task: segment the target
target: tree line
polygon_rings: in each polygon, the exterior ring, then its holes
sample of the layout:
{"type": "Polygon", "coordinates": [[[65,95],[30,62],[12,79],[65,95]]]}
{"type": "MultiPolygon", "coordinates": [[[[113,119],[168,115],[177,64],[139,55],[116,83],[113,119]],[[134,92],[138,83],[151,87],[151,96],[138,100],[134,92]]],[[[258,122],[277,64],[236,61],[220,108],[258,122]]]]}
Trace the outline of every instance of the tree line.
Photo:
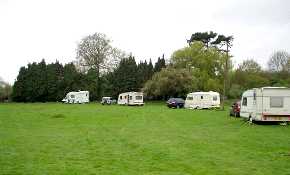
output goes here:
{"type": "Polygon", "coordinates": [[[91,68],[85,71],[80,71],[80,69],[75,63],[70,63],[63,65],[58,62],[47,64],[44,59],[38,63],[35,62],[27,65],[26,67],[21,67],[16,81],[13,87],[12,100],[18,102],[48,102],[61,101],[69,91],[88,90],[90,93],[90,101],[98,100],[103,96],[112,96],[117,97],[118,94],[125,91],[139,91],[147,80],[156,72],[161,70],[165,65],[165,61],[164,57],[158,59],[154,67],[150,59],[149,64],[147,61],[141,62],[137,64],[133,56],[127,56],[129,57],[122,58],[117,67],[113,71],[101,75],[97,79],[97,71],[95,68],[91,68]]]}
{"type": "MultiPolygon", "coordinates": [[[[201,42],[194,42],[189,46],[179,50],[175,51],[170,59],[170,64],[164,69],[153,75],[152,79],[145,83],[143,90],[147,95],[156,97],[161,96],[166,98],[173,96],[185,97],[188,92],[205,91],[216,91],[222,94],[224,89],[223,84],[225,77],[226,66],[225,68],[226,57],[225,53],[221,52],[215,47],[208,46],[201,42]]],[[[279,86],[290,87],[290,55],[284,51],[275,51],[270,57],[268,61],[268,66],[266,69],[262,69],[261,65],[252,59],[245,60],[235,69],[230,59],[229,62],[228,75],[229,77],[225,92],[226,92],[225,97],[233,99],[238,99],[246,89],[268,86],[279,86]]]]}
{"type": "Polygon", "coordinates": [[[284,51],[278,51],[273,53],[268,60],[268,68],[262,69],[261,65],[252,59],[245,60],[235,69],[232,63],[232,58],[230,51],[234,37],[230,36],[226,36],[212,32],[198,32],[191,35],[190,39],[187,40],[188,46],[174,51],[166,65],[164,55],[153,65],[152,61],[142,61],[137,64],[134,56],[130,54],[126,54],[118,49],[111,46],[111,42],[105,34],[96,33],[83,38],[79,43],[77,47],[77,59],[72,63],[63,65],[58,62],[47,64],[44,59],[39,63],[33,63],[29,64],[25,67],[21,67],[16,81],[13,86],[12,99],[19,102],[54,101],[60,101],[69,91],[86,90],[90,91],[90,100],[98,100],[103,96],[112,96],[116,98],[118,94],[127,91],[143,91],[147,99],[166,99],[170,97],[185,97],[188,92],[201,91],[216,91],[228,98],[239,98],[243,91],[250,88],[266,86],[290,86],[290,57],[288,53],[284,51]]]}

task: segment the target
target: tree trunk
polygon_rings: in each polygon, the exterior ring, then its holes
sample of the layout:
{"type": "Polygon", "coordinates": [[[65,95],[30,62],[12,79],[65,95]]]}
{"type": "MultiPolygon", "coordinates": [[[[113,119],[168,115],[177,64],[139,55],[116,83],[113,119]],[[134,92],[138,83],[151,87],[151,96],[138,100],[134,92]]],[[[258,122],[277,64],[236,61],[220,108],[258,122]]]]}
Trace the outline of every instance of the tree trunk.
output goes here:
{"type": "Polygon", "coordinates": [[[228,67],[229,53],[228,55],[229,50],[227,49],[229,49],[229,45],[227,44],[226,56],[225,67],[224,75],[223,90],[222,105],[222,110],[224,110],[224,106],[225,98],[227,93],[226,93],[228,78],[228,67]]]}
{"type": "Polygon", "coordinates": [[[96,81],[97,79],[97,84],[96,82],[97,86],[97,90],[96,88],[97,92],[97,100],[100,100],[100,89],[101,91],[100,86],[100,66],[98,63],[96,66],[96,72],[97,76],[96,74],[97,78],[96,81]]]}

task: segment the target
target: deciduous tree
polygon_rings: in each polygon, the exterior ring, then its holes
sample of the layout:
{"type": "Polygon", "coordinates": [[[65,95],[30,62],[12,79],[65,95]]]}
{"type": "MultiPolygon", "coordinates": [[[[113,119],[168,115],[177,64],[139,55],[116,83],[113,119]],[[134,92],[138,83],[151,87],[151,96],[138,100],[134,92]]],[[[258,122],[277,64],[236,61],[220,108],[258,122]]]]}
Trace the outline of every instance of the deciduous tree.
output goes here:
{"type": "Polygon", "coordinates": [[[87,36],[82,39],[78,45],[77,52],[77,59],[81,66],[87,67],[87,70],[91,68],[95,69],[97,80],[97,95],[99,99],[100,97],[101,90],[100,87],[100,76],[101,72],[108,72],[106,71],[111,70],[118,64],[121,53],[119,50],[111,46],[111,40],[107,38],[108,37],[104,34],[100,33],[95,33],[95,34],[87,36]]]}

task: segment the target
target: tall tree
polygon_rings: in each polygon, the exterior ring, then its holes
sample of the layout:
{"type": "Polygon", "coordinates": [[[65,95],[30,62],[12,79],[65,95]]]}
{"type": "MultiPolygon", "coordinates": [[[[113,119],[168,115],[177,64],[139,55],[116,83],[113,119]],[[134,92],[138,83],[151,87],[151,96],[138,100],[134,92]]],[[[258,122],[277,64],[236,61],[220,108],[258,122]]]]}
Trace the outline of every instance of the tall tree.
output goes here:
{"type": "Polygon", "coordinates": [[[166,67],[165,58],[164,57],[164,53],[161,59],[159,56],[158,59],[156,63],[155,64],[154,68],[154,72],[158,72],[162,70],[161,69],[166,67]]]}
{"type": "Polygon", "coordinates": [[[252,59],[246,59],[248,60],[244,60],[242,63],[242,64],[239,65],[238,70],[249,73],[260,73],[262,70],[261,66],[255,61],[252,59]]]}
{"type": "Polygon", "coordinates": [[[98,99],[98,95],[99,95],[101,94],[97,94],[97,89],[98,91],[97,87],[100,86],[100,79],[98,82],[96,75],[97,73],[95,69],[92,68],[88,70],[87,74],[86,78],[87,76],[87,85],[88,89],[87,89],[90,93],[90,100],[93,101],[91,100],[96,100],[98,99]]]}
{"type": "Polygon", "coordinates": [[[25,80],[26,82],[27,72],[28,71],[24,66],[22,67],[21,67],[16,80],[13,87],[12,96],[12,100],[18,102],[23,102],[27,101],[25,99],[24,92],[25,94],[25,80]]]}
{"type": "Polygon", "coordinates": [[[153,77],[154,71],[154,69],[151,58],[150,60],[147,67],[147,71],[146,75],[145,75],[147,80],[151,79],[152,75],[153,77]]]}
{"type": "Polygon", "coordinates": [[[223,78],[223,66],[225,58],[225,54],[220,52],[215,48],[211,47],[205,48],[203,44],[199,42],[194,42],[189,46],[174,52],[171,58],[171,64],[176,68],[184,68],[188,70],[192,73],[193,77],[196,77],[197,81],[196,82],[198,89],[202,91],[209,90],[215,90],[220,92],[221,88],[219,85],[223,78]],[[219,86],[214,86],[213,82],[217,82],[215,84],[219,86]]]}
{"type": "Polygon", "coordinates": [[[288,71],[290,67],[290,54],[285,51],[277,51],[272,54],[268,62],[268,69],[273,72],[279,72],[288,71]]]}
{"type": "Polygon", "coordinates": [[[87,36],[82,39],[78,45],[77,52],[77,58],[81,66],[92,68],[96,71],[97,83],[97,95],[99,99],[100,97],[101,90],[99,85],[100,81],[100,76],[101,72],[105,72],[111,69],[118,63],[120,57],[118,56],[122,53],[121,52],[111,46],[111,40],[107,38],[108,37],[104,34],[100,33],[95,33],[95,34],[87,36]]]}
{"type": "Polygon", "coordinates": [[[146,59],[143,63],[142,61],[138,64],[137,68],[138,76],[137,74],[138,82],[138,86],[139,88],[143,87],[144,83],[148,80],[147,78],[149,77],[145,75],[147,75],[148,65],[146,59]]]}
{"type": "Polygon", "coordinates": [[[48,64],[47,67],[46,72],[47,96],[47,101],[60,101],[64,96],[63,92],[61,88],[61,84],[63,80],[63,67],[57,60],[56,63],[48,64]]]}
{"type": "Polygon", "coordinates": [[[228,86],[227,86],[229,82],[228,76],[229,72],[229,65],[230,57],[229,55],[230,49],[232,46],[233,38],[234,40],[233,36],[229,36],[219,35],[218,36],[215,41],[212,42],[212,44],[217,46],[218,48],[219,46],[219,50],[226,53],[226,58],[225,62],[224,75],[223,92],[222,101],[222,108],[224,111],[224,104],[225,98],[227,95],[227,90],[228,86]],[[223,48],[225,45],[225,49],[223,48]]]}
{"type": "Polygon", "coordinates": [[[136,59],[132,56],[127,57],[129,58],[125,58],[121,60],[119,65],[115,71],[114,72],[114,77],[115,81],[114,85],[115,91],[119,93],[129,91],[137,91],[138,89],[138,80],[137,76],[138,76],[137,70],[137,66],[135,60],[136,59]]]}
{"type": "Polygon", "coordinates": [[[208,32],[197,32],[191,35],[191,38],[188,40],[187,41],[190,46],[193,42],[199,41],[201,42],[208,48],[213,40],[216,38],[217,35],[218,34],[212,31],[208,32]]]}
{"type": "Polygon", "coordinates": [[[41,62],[37,64],[36,71],[35,79],[34,80],[36,84],[35,91],[36,89],[36,94],[35,101],[45,102],[48,101],[47,96],[48,98],[47,92],[48,88],[47,87],[47,67],[46,63],[44,59],[43,58],[41,62]]]}

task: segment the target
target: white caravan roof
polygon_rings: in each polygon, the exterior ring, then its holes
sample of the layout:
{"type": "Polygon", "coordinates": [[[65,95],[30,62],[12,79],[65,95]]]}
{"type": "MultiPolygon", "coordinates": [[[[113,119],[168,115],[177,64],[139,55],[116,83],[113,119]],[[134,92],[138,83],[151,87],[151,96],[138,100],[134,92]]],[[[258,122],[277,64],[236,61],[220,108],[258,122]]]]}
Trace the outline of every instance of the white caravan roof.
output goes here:
{"type": "Polygon", "coordinates": [[[186,95],[221,95],[217,92],[210,91],[208,92],[193,92],[186,95]]]}
{"type": "Polygon", "coordinates": [[[141,92],[124,92],[126,93],[122,93],[118,95],[129,95],[127,94],[132,95],[134,95],[132,94],[137,95],[143,95],[143,93],[141,92]]]}
{"type": "Polygon", "coordinates": [[[254,90],[263,90],[261,91],[268,90],[290,90],[290,88],[286,87],[263,87],[259,88],[255,88],[251,89],[245,91],[242,96],[252,96],[254,92],[254,90]]]}
{"type": "Polygon", "coordinates": [[[68,94],[83,93],[88,93],[90,91],[78,91],[74,92],[69,92],[68,94]]]}
{"type": "MultiPolygon", "coordinates": [[[[262,90],[267,89],[290,89],[286,87],[262,87],[261,89],[264,89],[262,90]]],[[[260,88],[253,88],[255,89],[259,89],[260,88]]]]}

